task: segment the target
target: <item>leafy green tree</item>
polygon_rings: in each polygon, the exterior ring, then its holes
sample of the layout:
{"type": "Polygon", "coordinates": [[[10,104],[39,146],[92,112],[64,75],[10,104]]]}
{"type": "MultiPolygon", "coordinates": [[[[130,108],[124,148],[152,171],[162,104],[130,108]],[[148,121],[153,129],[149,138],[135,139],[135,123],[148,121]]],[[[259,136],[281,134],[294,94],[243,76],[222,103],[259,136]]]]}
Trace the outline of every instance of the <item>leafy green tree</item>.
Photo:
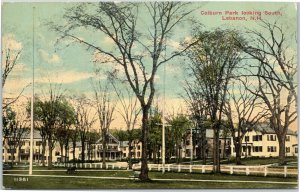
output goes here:
{"type": "Polygon", "coordinates": [[[149,158],[150,159],[152,159],[152,155],[153,157],[154,162],[159,162],[159,157],[157,158],[158,155],[162,145],[162,114],[157,110],[159,109],[155,108],[153,114],[151,114],[149,121],[149,139],[148,146],[149,154],[148,152],[149,158]]]}
{"type": "Polygon", "coordinates": [[[69,143],[71,135],[70,129],[71,127],[75,122],[75,111],[71,104],[65,99],[62,99],[62,101],[59,106],[60,110],[58,113],[58,117],[57,128],[55,131],[55,137],[57,141],[58,141],[60,145],[61,155],[61,161],[62,161],[66,162],[67,160],[69,143]],[[63,153],[63,149],[65,149],[65,156],[63,153]]]}
{"type": "Polygon", "coordinates": [[[187,131],[187,130],[191,128],[192,124],[192,123],[188,118],[186,115],[180,114],[179,115],[172,117],[167,120],[168,124],[170,124],[171,128],[171,132],[172,137],[171,137],[174,141],[175,142],[175,146],[176,162],[179,163],[181,162],[181,157],[182,143],[186,143],[185,142],[187,131]]]}
{"type": "MultiPolygon", "coordinates": [[[[52,154],[56,140],[55,139],[55,132],[59,126],[60,124],[61,114],[60,112],[64,110],[65,106],[63,103],[63,94],[60,89],[61,87],[57,85],[50,84],[49,93],[49,95],[45,97],[44,101],[37,97],[35,98],[34,107],[34,118],[39,124],[42,134],[44,134],[45,138],[48,142],[49,152],[48,165],[48,169],[52,169],[52,154]]],[[[27,108],[27,113],[30,114],[30,103],[28,103],[27,108]]]]}
{"type": "Polygon", "coordinates": [[[228,88],[229,81],[234,77],[234,71],[237,66],[242,60],[242,49],[236,44],[237,40],[243,41],[243,39],[237,31],[229,30],[216,29],[212,31],[202,31],[196,30],[194,36],[198,40],[196,44],[192,46],[188,53],[191,63],[191,74],[197,82],[197,84],[205,100],[207,113],[208,117],[211,121],[211,127],[213,130],[213,168],[214,172],[220,172],[220,166],[219,141],[223,111],[228,88]]]}
{"type": "Polygon", "coordinates": [[[96,157],[96,154],[92,155],[93,151],[96,151],[96,145],[95,145],[97,140],[100,138],[100,134],[94,129],[92,130],[90,130],[87,134],[87,153],[88,159],[89,161],[92,160],[93,155],[94,157],[94,161],[96,157]]]}
{"type": "Polygon", "coordinates": [[[26,125],[26,118],[23,116],[22,118],[20,114],[18,114],[9,106],[4,110],[3,123],[3,131],[4,143],[3,147],[7,150],[9,150],[11,155],[11,164],[13,165],[15,159],[14,159],[17,148],[19,151],[17,160],[20,161],[20,154],[22,143],[22,139],[25,134],[29,132],[28,126],[27,128],[26,125]]]}

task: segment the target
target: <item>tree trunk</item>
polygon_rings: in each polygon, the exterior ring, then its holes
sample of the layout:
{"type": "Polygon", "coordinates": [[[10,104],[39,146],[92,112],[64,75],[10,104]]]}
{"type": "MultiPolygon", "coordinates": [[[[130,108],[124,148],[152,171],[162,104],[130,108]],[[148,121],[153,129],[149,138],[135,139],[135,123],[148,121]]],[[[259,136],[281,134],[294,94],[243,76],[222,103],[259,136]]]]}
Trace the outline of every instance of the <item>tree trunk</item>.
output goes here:
{"type": "Polygon", "coordinates": [[[21,146],[22,148],[21,143],[18,147],[18,161],[20,164],[21,160],[21,146]]]}
{"type": "Polygon", "coordinates": [[[107,135],[106,137],[106,131],[104,130],[103,134],[102,138],[103,136],[102,142],[103,150],[102,148],[103,153],[102,158],[103,169],[105,169],[106,165],[106,155],[107,149],[106,151],[107,145],[106,147],[107,142],[106,144],[106,139],[107,135]]]}
{"type": "Polygon", "coordinates": [[[132,140],[129,140],[129,153],[128,162],[128,166],[131,171],[132,167],[132,140]]]}
{"type": "Polygon", "coordinates": [[[52,169],[52,157],[53,145],[51,137],[50,139],[48,139],[49,152],[48,165],[48,169],[52,169]]]}
{"type": "Polygon", "coordinates": [[[280,165],[284,165],[286,164],[285,157],[285,139],[286,141],[285,136],[285,134],[281,134],[283,135],[277,135],[279,144],[279,163],[280,165]]]}
{"type": "Polygon", "coordinates": [[[201,128],[204,130],[201,130],[201,142],[200,140],[201,144],[201,150],[200,148],[202,155],[201,153],[202,157],[201,155],[202,159],[202,164],[205,165],[206,165],[206,140],[207,142],[206,137],[206,132],[205,128],[201,128]]]}
{"type": "MultiPolygon", "coordinates": [[[[157,150],[156,146],[154,146],[153,151],[153,162],[156,163],[157,158],[156,154],[157,156],[157,150]]],[[[149,154],[150,156],[151,158],[151,153],[149,154]]]]}
{"type": "Polygon", "coordinates": [[[224,142],[223,146],[224,144],[223,149],[223,159],[225,159],[226,155],[225,157],[226,153],[225,155],[226,149],[226,144],[227,138],[225,134],[224,142]]]}
{"type": "Polygon", "coordinates": [[[82,165],[83,164],[85,160],[85,143],[83,139],[82,138],[81,145],[82,143],[82,147],[81,160],[82,165]]]}
{"type": "Polygon", "coordinates": [[[148,176],[148,172],[147,157],[148,149],[147,151],[148,137],[148,132],[149,134],[148,125],[148,117],[150,106],[142,106],[142,143],[142,149],[141,166],[141,172],[139,176],[140,180],[144,181],[148,181],[150,180],[148,176]]]}
{"type": "Polygon", "coordinates": [[[236,165],[241,165],[241,141],[240,138],[238,142],[234,142],[235,149],[236,155],[236,165]]]}
{"type": "Polygon", "coordinates": [[[88,161],[92,160],[90,158],[90,153],[91,147],[89,143],[87,145],[87,151],[88,161]]]}
{"type": "Polygon", "coordinates": [[[44,159],[45,156],[46,151],[45,153],[46,150],[46,140],[44,137],[42,140],[42,166],[45,167],[45,157],[44,159]]]}
{"type": "Polygon", "coordinates": [[[68,150],[68,143],[69,143],[68,141],[66,145],[65,143],[65,161],[63,162],[67,163],[67,159],[69,155],[68,150]]]}
{"type": "Polygon", "coordinates": [[[73,152],[72,150],[73,158],[73,165],[75,165],[75,151],[76,145],[76,141],[74,142],[73,140],[73,152]]]}
{"type": "Polygon", "coordinates": [[[214,129],[213,146],[213,172],[218,173],[220,173],[220,160],[219,147],[220,149],[219,144],[219,132],[218,128],[215,127],[214,129]]]}
{"type": "Polygon", "coordinates": [[[60,144],[61,156],[61,160],[60,161],[62,164],[63,160],[63,156],[64,158],[63,153],[63,144],[60,144]]]}
{"type": "Polygon", "coordinates": [[[10,149],[11,151],[11,163],[12,167],[14,163],[14,157],[15,151],[14,153],[15,149],[16,148],[12,148],[10,149]]]}

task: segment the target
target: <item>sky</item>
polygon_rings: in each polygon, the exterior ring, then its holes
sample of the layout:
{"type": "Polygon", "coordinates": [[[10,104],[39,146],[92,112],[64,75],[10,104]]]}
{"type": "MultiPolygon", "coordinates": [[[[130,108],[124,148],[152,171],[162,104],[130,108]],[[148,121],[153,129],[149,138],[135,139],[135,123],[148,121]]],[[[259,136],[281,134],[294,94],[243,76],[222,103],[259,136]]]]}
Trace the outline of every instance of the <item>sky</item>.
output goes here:
{"type": "MultiPolygon", "coordinates": [[[[23,94],[25,98],[30,96],[31,88],[29,84],[32,80],[32,64],[34,58],[35,87],[35,91],[38,95],[44,93],[48,86],[49,82],[62,84],[69,94],[82,94],[91,95],[93,91],[91,84],[91,78],[96,77],[95,72],[95,65],[100,66],[94,63],[95,55],[93,51],[88,50],[84,47],[77,44],[68,44],[68,40],[56,42],[60,35],[49,29],[46,23],[50,21],[64,25],[64,21],[63,16],[65,9],[74,6],[75,3],[59,3],[3,3],[2,8],[2,48],[7,46],[14,50],[22,50],[21,54],[16,67],[8,79],[3,92],[4,97],[12,97],[20,92],[23,88],[27,86],[23,94]],[[35,20],[33,28],[33,7],[35,7],[35,20]],[[33,29],[35,35],[33,47],[33,29]]],[[[270,3],[246,2],[240,3],[234,2],[204,2],[202,3],[192,3],[191,8],[197,8],[192,15],[197,22],[201,23],[204,30],[208,30],[216,28],[229,28],[241,30],[252,29],[260,29],[256,21],[250,21],[247,15],[248,21],[233,21],[221,19],[223,15],[226,17],[231,15],[225,15],[226,11],[241,13],[243,11],[259,11],[269,13],[280,10],[281,15],[262,15],[262,18],[271,21],[277,20],[285,25],[288,31],[296,31],[296,10],[295,3],[270,3]],[[209,15],[208,12],[223,12],[222,16],[218,15],[209,15]]],[[[173,110],[177,108],[184,107],[183,101],[180,95],[183,93],[182,85],[184,79],[187,75],[185,71],[186,63],[181,57],[170,61],[165,65],[166,69],[165,84],[163,81],[163,66],[159,70],[155,82],[157,89],[157,94],[161,96],[165,86],[167,108],[173,110]]],[[[179,41],[190,36],[190,29],[194,27],[194,23],[190,23],[176,28],[169,42],[174,49],[179,45],[179,41]]],[[[102,34],[89,31],[83,30],[79,32],[80,37],[108,48],[111,44],[111,40],[102,34]]],[[[145,24],[143,27],[147,28],[147,17],[142,15],[140,17],[141,23],[145,24]]],[[[116,127],[120,127],[121,121],[115,121],[112,126],[116,127]]],[[[101,80],[105,80],[105,76],[96,76],[101,80]]]]}

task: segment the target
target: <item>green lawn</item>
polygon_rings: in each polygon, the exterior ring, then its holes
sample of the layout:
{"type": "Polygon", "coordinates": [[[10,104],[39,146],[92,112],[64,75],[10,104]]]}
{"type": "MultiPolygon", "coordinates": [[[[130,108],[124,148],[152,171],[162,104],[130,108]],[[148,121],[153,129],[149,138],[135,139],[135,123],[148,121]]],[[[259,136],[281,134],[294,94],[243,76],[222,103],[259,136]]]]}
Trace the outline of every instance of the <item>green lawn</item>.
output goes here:
{"type": "MultiPolygon", "coordinates": [[[[181,181],[153,181],[145,183],[138,181],[91,178],[79,178],[31,177],[27,177],[29,181],[16,181],[17,176],[4,176],[3,184],[6,188],[15,189],[127,189],[140,188],[144,189],[173,188],[179,188],[183,189],[187,188],[192,189],[199,189],[204,188],[209,189],[213,188],[217,189],[220,188],[268,188],[296,188],[297,184],[282,184],[250,183],[237,183],[233,182],[225,183],[219,183],[212,181],[201,182],[181,181]]],[[[163,174],[159,172],[150,172],[149,175],[151,179],[184,179],[207,180],[228,180],[251,181],[265,181],[288,182],[297,182],[297,178],[264,177],[246,176],[238,176],[222,174],[200,174],[178,173],[167,173],[163,174]]],[[[79,171],[73,175],[80,176],[114,177],[123,177],[127,178],[134,173],[130,171],[79,171]]],[[[63,171],[34,171],[33,175],[68,175],[63,171]]],[[[21,174],[28,174],[27,171],[10,171],[6,173],[21,174]]]]}

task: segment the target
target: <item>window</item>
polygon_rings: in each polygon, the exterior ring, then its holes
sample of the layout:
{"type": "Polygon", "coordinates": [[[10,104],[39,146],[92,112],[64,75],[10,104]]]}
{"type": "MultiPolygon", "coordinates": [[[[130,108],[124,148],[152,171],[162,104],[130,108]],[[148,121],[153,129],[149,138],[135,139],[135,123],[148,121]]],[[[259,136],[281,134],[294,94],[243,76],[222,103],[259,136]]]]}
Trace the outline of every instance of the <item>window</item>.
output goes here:
{"type": "Polygon", "coordinates": [[[268,146],[268,152],[276,152],[276,146],[268,146]]]}
{"type": "Polygon", "coordinates": [[[137,148],[137,150],[140,150],[140,145],[138,145],[137,148]]]}
{"type": "Polygon", "coordinates": [[[21,149],[21,154],[24,154],[25,153],[25,149],[21,149]]]}
{"type": "Polygon", "coordinates": [[[262,152],[262,146],[253,146],[253,152],[262,152]]]}
{"type": "Polygon", "coordinates": [[[25,146],[25,141],[20,141],[20,145],[23,146],[25,146]]]}
{"type": "Polygon", "coordinates": [[[295,151],[296,155],[298,152],[298,148],[296,146],[295,151]]]}
{"type": "Polygon", "coordinates": [[[267,135],[267,140],[270,141],[276,141],[276,135],[267,135]]]}
{"type": "Polygon", "coordinates": [[[246,152],[246,146],[243,146],[242,148],[242,152],[246,152]]]}
{"type": "Polygon", "coordinates": [[[290,141],[290,136],[286,136],[286,141],[290,141]]]}
{"type": "Polygon", "coordinates": [[[286,153],[290,153],[290,147],[286,147],[286,153]]]}
{"type": "Polygon", "coordinates": [[[8,149],[7,152],[10,153],[16,153],[16,149],[8,149]]]}
{"type": "Polygon", "coordinates": [[[56,151],[55,154],[55,156],[59,156],[60,154],[60,152],[56,151]]]}
{"type": "Polygon", "coordinates": [[[42,145],[42,141],[36,141],[36,146],[38,146],[42,145]]]}
{"type": "Polygon", "coordinates": [[[245,136],[245,141],[248,142],[249,140],[249,136],[245,136]]]}
{"type": "Polygon", "coordinates": [[[253,141],[262,141],[262,135],[254,135],[253,137],[253,141]]]}
{"type": "Polygon", "coordinates": [[[227,142],[227,145],[231,145],[231,141],[229,139],[227,142]]]}
{"type": "Polygon", "coordinates": [[[190,145],[190,140],[186,140],[186,145],[190,145]]]}
{"type": "Polygon", "coordinates": [[[137,152],[137,156],[139,159],[140,155],[140,152],[137,152]]]}
{"type": "Polygon", "coordinates": [[[15,160],[15,156],[13,156],[13,159],[10,155],[9,158],[9,160],[13,160],[11,159],[15,160]]]}
{"type": "Polygon", "coordinates": [[[8,145],[15,145],[15,142],[14,141],[10,141],[9,140],[8,145]]]}
{"type": "Polygon", "coordinates": [[[126,157],[126,153],[123,153],[123,157],[125,158],[126,157]]]}

